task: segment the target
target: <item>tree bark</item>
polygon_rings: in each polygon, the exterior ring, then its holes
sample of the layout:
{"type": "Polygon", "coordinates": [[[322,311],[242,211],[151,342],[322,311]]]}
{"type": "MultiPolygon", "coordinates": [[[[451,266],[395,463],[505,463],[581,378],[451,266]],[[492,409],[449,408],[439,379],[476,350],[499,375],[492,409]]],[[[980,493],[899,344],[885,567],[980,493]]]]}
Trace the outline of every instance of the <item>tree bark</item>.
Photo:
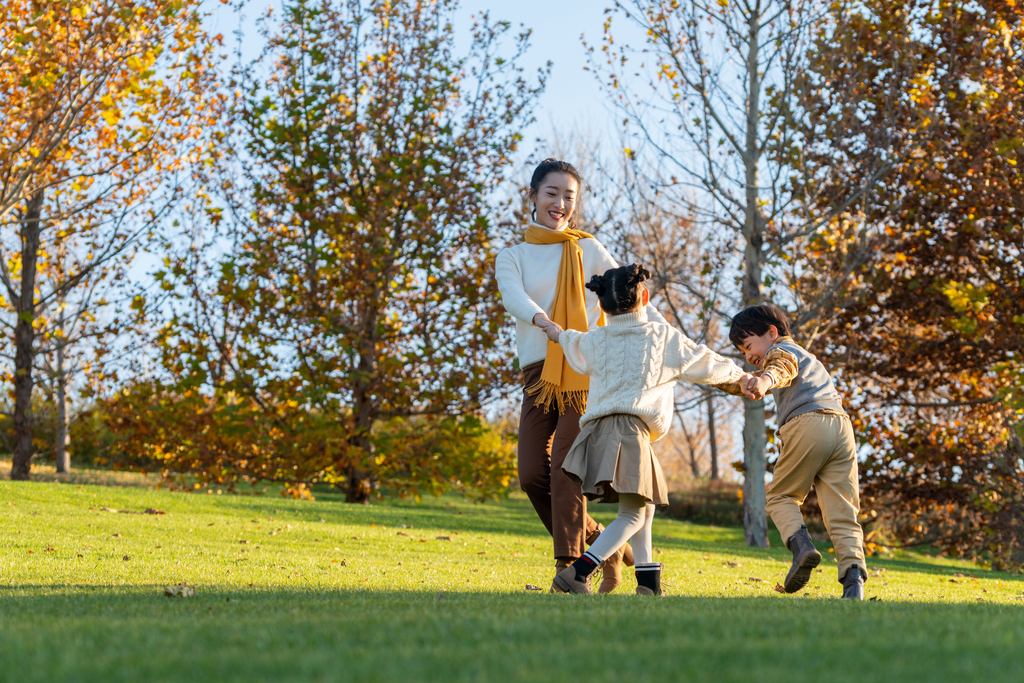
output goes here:
{"type": "Polygon", "coordinates": [[[40,189],[30,197],[20,224],[22,248],[21,276],[19,297],[15,304],[18,315],[14,333],[15,343],[14,410],[14,443],[11,476],[12,480],[28,480],[33,452],[32,435],[32,396],[34,384],[33,372],[35,331],[33,324],[35,316],[35,291],[41,228],[40,218],[44,195],[40,189]]]}
{"type": "MultiPolygon", "coordinates": [[[[759,197],[759,164],[758,131],[760,115],[759,101],[762,76],[759,72],[759,40],[760,2],[756,11],[750,12],[747,63],[749,90],[746,106],[746,133],[744,161],[745,169],[746,199],[743,234],[745,239],[744,274],[742,291],[744,307],[762,303],[763,292],[762,277],[763,254],[762,219],[759,197]]],[[[764,484],[766,463],[766,432],[764,402],[744,400],[744,529],[747,546],[768,547],[764,484]]]]}
{"type": "Polygon", "coordinates": [[[714,397],[713,393],[709,391],[707,394],[707,411],[709,442],[710,458],[710,480],[716,482],[719,478],[718,452],[716,431],[714,397]]]}
{"type": "MultiPolygon", "coordinates": [[[[374,419],[374,404],[370,382],[374,368],[374,360],[371,352],[367,349],[361,353],[358,367],[362,380],[357,382],[353,394],[353,414],[354,422],[352,435],[349,439],[350,452],[348,458],[353,458],[353,453],[368,454],[371,446],[369,438],[374,419]]],[[[346,473],[347,477],[346,502],[368,504],[371,490],[369,474],[360,468],[356,462],[350,462],[346,473]]]]}
{"type": "MultiPolygon", "coordinates": [[[[65,339],[62,335],[58,340],[58,344],[56,352],[57,375],[56,380],[56,397],[58,418],[55,444],[56,466],[56,473],[70,473],[69,432],[69,417],[67,401],[67,379],[65,367],[65,339]]],[[[62,306],[58,315],[58,328],[62,333],[64,330],[64,311],[62,306]]]]}

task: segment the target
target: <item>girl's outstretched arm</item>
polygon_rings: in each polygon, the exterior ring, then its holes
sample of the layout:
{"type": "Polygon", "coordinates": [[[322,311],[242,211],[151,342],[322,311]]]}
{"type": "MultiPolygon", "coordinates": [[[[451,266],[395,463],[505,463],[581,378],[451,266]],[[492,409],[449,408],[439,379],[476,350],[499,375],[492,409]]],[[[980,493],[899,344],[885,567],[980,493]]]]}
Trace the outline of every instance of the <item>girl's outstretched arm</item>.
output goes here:
{"type": "Polygon", "coordinates": [[[669,328],[666,353],[666,369],[674,374],[674,379],[719,387],[731,394],[738,395],[743,393],[739,383],[745,373],[737,364],[714,352],[704,345],[698,345],[676,329],[669,328]]]}
{"type": "Polygon", "coordinates": [[[570,367],[578,373],[584,375],[590,375],[590,369],[593,365],[593,361],[585,340],[591,333],[574,330],[565,330],[558,335],[558,342],[570,367]]]}

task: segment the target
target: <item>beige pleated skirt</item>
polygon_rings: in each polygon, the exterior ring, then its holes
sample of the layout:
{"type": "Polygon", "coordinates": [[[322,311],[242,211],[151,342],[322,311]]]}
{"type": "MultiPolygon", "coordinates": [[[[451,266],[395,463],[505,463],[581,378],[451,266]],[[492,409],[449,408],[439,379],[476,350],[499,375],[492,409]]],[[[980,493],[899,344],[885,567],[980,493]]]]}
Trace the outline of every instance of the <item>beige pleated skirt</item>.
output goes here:
{"type": "Polygon", "coordinates": [[[578,435],[562,465],[565,475],[580,486],[587,499],[610,503],[618,502],[619,494],[625,493],[642,495],[647,501],[660,505],[668,505],[668,490],[661,466],[651,447],[649,431],[642,419],[633,415],[614,414],[587,423],[578,435]]]}

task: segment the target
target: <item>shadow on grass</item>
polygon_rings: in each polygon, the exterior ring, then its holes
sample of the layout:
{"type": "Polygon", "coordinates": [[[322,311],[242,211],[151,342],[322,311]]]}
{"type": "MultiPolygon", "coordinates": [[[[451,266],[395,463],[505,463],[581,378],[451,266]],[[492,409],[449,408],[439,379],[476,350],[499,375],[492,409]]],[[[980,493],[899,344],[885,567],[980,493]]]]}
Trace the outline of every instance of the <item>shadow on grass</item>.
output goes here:
{"type": "Polygon", "coordinates": [[[795,661],[807,677],[841,681],[927,680],[932,681],[1013,680],[1019,672],[1019,653],[1024,645],[1024,621],[1014,606],[986,604],[881,603],[775,598],[572,596],[526,593],[419,592],[412,591],[239,589],[227,586],[200,587],[194,598],[165,598],[160,586],[114,587],[5,586],[0,587],[0,679],[104,681],[170,680],[531,681],[561,680],[583,670],[588,680],[615,681],[625,678],[682,681],[791,681],[795,661]]]}

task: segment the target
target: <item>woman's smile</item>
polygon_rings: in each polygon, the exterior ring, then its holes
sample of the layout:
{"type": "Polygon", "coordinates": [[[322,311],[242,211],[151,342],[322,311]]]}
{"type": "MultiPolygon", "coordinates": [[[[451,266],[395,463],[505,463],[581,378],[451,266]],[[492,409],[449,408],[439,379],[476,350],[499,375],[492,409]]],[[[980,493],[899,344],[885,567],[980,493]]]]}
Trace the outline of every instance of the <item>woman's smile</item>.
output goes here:
{"type": "Polygon", "coordinates": [[[578,183],[574,178],[567,174],[559,172],[552,172],[545,177],[541,186],[531,197],[535,204],[536,210],[536,222],[545,227],[552,230],[561,230],[567,227],[573,213],[577,199],[578,183]]]}

